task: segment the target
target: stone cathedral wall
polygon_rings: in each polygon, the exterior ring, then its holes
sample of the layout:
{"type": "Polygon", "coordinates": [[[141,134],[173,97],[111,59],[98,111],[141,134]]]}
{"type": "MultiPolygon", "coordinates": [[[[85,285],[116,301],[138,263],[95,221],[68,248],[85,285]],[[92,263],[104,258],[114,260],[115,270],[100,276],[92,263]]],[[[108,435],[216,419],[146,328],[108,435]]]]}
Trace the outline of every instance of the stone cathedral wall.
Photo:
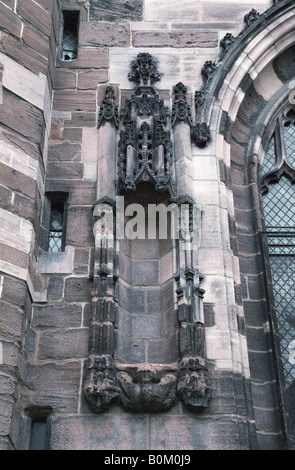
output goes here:
{"type": "MultiPolygon", "coordinates": [[[[28,438],[21,429],[29,429],[29,422],[43,410],[49,410],[50,428],[49,448],[54,449],[242,449],[257,448],[257,428],[264,448],[281,446],[279,427],[271,393],[267,413],[259,415],[260,422],[256,423],[253,409],[249,362],[245,328],[238,254],[232,243],[235,212],[232,188],[224,176],[230,157],[224,162],[221,150],[222,136],[213,134],[206,148],[191,145],[193,197],[202,209],[202,236],[198,262],[204,281],[205,352],[212,388],[212,398],[208,408],[200,413],[191,413],[179,402],[166,413],[131,413],[116,405],[101,414],[94,414],[85,399],[83,388],[87,371],[95,247],[93,231],[93,208],[97,200],[98,179],[102,189],[109,184],[104,159],[98,159],[99,145],[98,114],[108,85],[113,85],[117,104],[122,108],[134,89],[128,78],[131,62],[141,52],[147,52],[157,60],[161,81],[155,85],[166,106],[172,107],[173,87],[181,81],[187,86],[187,102],[194,110],[194,93],[202,87],[201,69],[206,61],[216,62],[221,55],[220,41],[226,33],[239,34],[243,27],[244,16],[253,8],[263,13],[272,3],[267,1],[241,1],[113,0],[0,0],[0,163],[0,449],[28,448],[28,438]],[[48,206],[46,194],[67,192],[66,248],[63,253],[50,253],[45,249],[48,230],[48,206]],[[62,10],[80,11],[78,57],[72,61],[62,60],[62,10]]],[[[165,338],[165,325],[160,317],[148,318],[148,306],[152,304],[152,288],[145,299],[146,307],[142,316],[142,298],[131,306],[128,321],[138,329],[138,362],[145,362],[145,352],[140,350],[140,339],[154,342],[153,357],[160,349],[159,330],[165,338]]],[[[149,266],[143,259],[133,276],[148,277],[149,266]]],[[[121,317],[117,329],[127,328],[121,317]]]]}

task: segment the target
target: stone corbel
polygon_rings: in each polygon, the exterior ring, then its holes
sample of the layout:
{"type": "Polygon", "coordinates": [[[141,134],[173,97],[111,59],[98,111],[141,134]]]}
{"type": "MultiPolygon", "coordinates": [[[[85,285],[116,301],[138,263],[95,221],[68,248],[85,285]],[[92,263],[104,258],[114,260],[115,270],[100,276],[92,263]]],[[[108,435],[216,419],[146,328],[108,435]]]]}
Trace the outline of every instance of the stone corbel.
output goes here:
{"type": "Polygon", "coordinates": [[[91,355],[89,358],[87,367],[88,371],[87,377],[84,386],[84,392],[90,408],[96,413],[100,413],[105,411],[120,397],[120,389],[116,375],[117,372],[111,355],[91,355]]]}
{"type": "Polygon", "coordinates": [[[181,400],[188,409],[193,412],[198,412],[203,410],[208,407],[211,397],[212,391],[208,375],[208,370],[204,358],[200,357],[195,357],[185,356],[180,363],[180,376],[178,382],[177,391],[181,400]]]}
{"type": "Polygon", "coordinates": [[[137,366],[131,365],[117,366],[121,369],[117,376],[121,387],[121,392],[120,399],[123,406],[129,411],[144,412],[161,412],[169,410],[177,401],[177,375],[178,369],[177,364],[173,365],[142,364],[137,366]]]}

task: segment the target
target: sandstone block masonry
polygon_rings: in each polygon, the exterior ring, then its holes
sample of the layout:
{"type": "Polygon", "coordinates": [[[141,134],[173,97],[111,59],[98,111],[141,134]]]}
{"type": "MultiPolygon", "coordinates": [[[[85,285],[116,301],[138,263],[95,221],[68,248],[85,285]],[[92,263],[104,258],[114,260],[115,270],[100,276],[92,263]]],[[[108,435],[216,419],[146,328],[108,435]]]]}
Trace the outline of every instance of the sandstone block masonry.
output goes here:
{"type": "MultiPolygon", "coordinates": [[[[267,361],[271,359],[264,339],[265,300],[258,289],[261,279],[251,263],[255,241],[236,227],[236,215],[240,227],[253,209],[241,169],[244,150],[252,130],[245,122],[256,117],[272,95],[261,76],[246,95],[246,85],[236,93],[235,86],[252,60],[236,58],[237,75],[225,95],[223,119],[219,120],[219,102],[212,104],[212,133],[207,146],[199,147],[190,141],[190,129],[179,125],[173,145],[182,154],[178,161],[179,181],[184,188],[192,186],[192,195],[202,210],[202,240],[198,256],[200,271],[204,276],[204,309],[205,349],[212,389],[212,399],[206,411],[193,415],[179,402],[165,414],[130,413],[115,406],[104,414],[94,415],[82,391],[88,371],[89,341],[91,337],[91,319],[97,249],[93,232],[93,210],[99,194],[116,193],[116,177],[110,177],[118,151],[119,130],[97,127],[100,108],[108,85],[113,86],[115,103],[123,110],[135,89],[128,77],[131,62],[142,52],[150,53],[156,61],[161,80],[157,86],[164,105],[171,109],[174,85],[182,81],[187,87],[187,102],[196,121],[194,95],[205,85],[201,71],[206,62],[218,63],[221,53],[220,41],[226,33],[239,34],[244,25],[244,17],[253,7],[262,12],[271,5],[267,0],[237,2],[233,0],[128,0],[0,0],[0,75],[2,86],[0,110],[0,449],[29,448],[29,429],[23,437],[24,422],[34,419],[41,410],[51,413],[50,449],[157,449],[161,450],[242,449],[256,448],[279,448],[282,444],[274,397],[275,382],[267,361]],[[66,225],[65,248],[61,253],[49,253],[47,247],[49,195],[66,194],[66,225]],[[62,60],[63,10],[79,12],[79,28],[76,60],[62,60]],[[231,120],[245,96],[246,100],[235,125],[231,120]],[[266,404],[258,397],[261,389],[265,390],[266,404]],[[229,131],[233,129],[234,143],[230,142],[229,131]],[[249,354],[245,333],[252,349],[249,354]],[[253,339],[258,330],[260,339],[253,339]]],[[[175,301],[174,261],[168,252],[157,262],[153,243],[145,250],[140,243],[121,256],[120,315],[113,315],[114,341],[119,347],[119,356],[134,362],[178,360],[175,301]]],[[[271,65],[268,72],[278,92],[282,83],[271,65]]]]}

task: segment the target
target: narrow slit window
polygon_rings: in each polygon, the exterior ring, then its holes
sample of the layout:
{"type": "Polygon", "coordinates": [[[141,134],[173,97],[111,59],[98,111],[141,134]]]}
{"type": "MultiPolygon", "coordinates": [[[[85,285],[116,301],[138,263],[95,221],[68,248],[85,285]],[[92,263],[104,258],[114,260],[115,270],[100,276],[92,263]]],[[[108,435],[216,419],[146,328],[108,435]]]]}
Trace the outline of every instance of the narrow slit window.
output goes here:
{"type": "Polygon", "coordinates": [[[70,61],[76,59],[78,55],[78,37],[79,15],[79,11],[63,11],[63,21],[64,25],[63,30],[62,56],[63,61],[70,61]]]}
{"type": "Polygon", "coordinates": [[[66,195],[57,193],[52,193],[49,198],[51,207],[50,214],[49,226],[48,241],[48,252],[60,252],[64,251],[65,247],[66,209],[66,195]]]}
{"type": "Polygon", "coordinates": [[[22,448],[28,450],[49,450],[50,431],[51,421],[51,417],[52,409],[49,407],[42,408],[38,407],[34,407],[26,410],[26,417],[24,418],[22,430],[22,448]]]}
{"type": "Polygon", "coordinates": [[[30,439],[29,450],[47,450],[48,448],[48,427],[47,418],[41,418],[37,419],[33,418],[31,422],[31,434],[30,439]]]}

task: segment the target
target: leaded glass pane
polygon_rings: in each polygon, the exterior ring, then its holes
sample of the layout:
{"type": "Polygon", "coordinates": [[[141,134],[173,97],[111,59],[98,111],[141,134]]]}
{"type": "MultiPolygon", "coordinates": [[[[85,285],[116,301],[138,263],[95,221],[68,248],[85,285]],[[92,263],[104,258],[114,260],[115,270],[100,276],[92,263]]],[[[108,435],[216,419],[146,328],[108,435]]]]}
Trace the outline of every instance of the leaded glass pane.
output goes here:
{"type": "Polygon", "coordinates": [[[62,250],[62,233],[60,232],[55,232],[51,231],[49,235],[49,252],[61,252],[62,250]]]}
{"type": "Polygon", "coordinates": [[[63,227],[63,216],[62,211],[61,211],[57,209],[53,209],[51,215],[51,230],[57,230],[62,231],[63,227]]]}
{"type": "Polygon", "coordinates": [[[293,227],[295,230],[295,188],[291,184],[287,178],[284,177],[276,184],[269,186],[269,191],[264,195],[263,200],[265,223],[267,230],[276,228],[279,229],[283,229],[287,227],[293,227]]]}
{"type": "Polygon", "coordinates": [[[48,251],[53,252],[58,252],[62,251],[63,245],[63,210],[61,209],[52,207],[50,225],[48,251]]]}
{"type": "Polygon", "coordinates": [[[272,280],[273,296],[277,322],[278,334],[280,343],[282,363],[284,371],[286,390],[290,409],[289,409],[295,432],[295,416],[292,416],[295,411],[294,405],[295,397],[295,188],[286,177],[282,177],[278,183],[269,186],[269,191],[264,195],[263,200],[265,222],[267,234],[270,268],[272,280]]]}
{"type": "Polygon", "coordinates": [[[62,50],[62,56],[63,60],[72,60],[77,58],[78,42],[78,30],[79,12],[75,11],[63,11],[64,21],[63,41],[62,50]]]}
{"type": "Polygon", "coordinates": [[[295,128],[293,123],[289,122],[285,124],[284,131],[286,149],[287,159],[289,163],[292,167],[295,167],[295,128]]]}
{"type": "Polygon", "coordinates": [[[77,38],[71,31],[67,30],[65,32],[64,30],[63,47],[63,59],[66,60],[72,60],[76,58],[77,56],[77,38]]]}
{"type": "Polygon", "coordinates": [[[273,136],[269,144],[269,146],[264,158],[263,165],[262,173],[263,175],[269,172],[275,168],[276,162],[275,143],[275,137],[273,136]]]}

